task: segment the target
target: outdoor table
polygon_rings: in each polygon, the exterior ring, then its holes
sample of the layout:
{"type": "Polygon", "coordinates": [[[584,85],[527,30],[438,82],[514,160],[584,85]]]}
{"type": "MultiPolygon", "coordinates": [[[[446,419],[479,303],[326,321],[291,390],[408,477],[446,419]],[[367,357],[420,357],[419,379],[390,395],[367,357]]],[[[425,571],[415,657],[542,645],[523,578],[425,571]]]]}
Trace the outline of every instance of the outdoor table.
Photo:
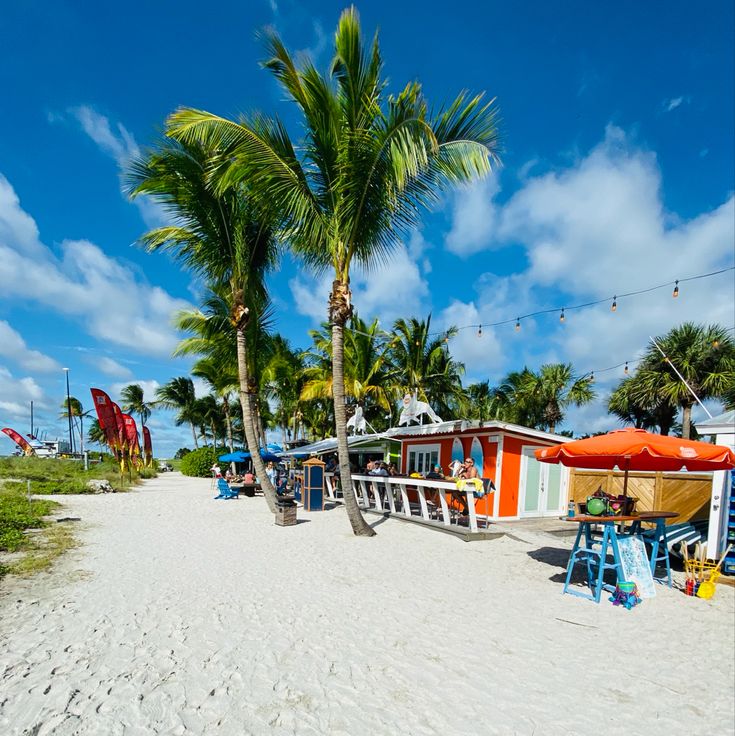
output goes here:
{"type": "Polygon", "coordinates": [[[242,482],[240,483],[231,483],[230,485],[233,489],[238,491],[238,494],[242,493],[247,496],[254,496],[256,491],[262,490],[260,483],[252,482],[254,483],[246,483],[242,482]]]}
{"type": "Polygon", "coordinates": [[[664,520],[677,517],[677,513],[662,511],[651,511],[634,515],[616,516],[601,516],[585,515],[561,518],[566,521],[578,523],[579,527],[569,560],[563,593],[568,593],[599,602],[604,585],[603,580],[605,569],[613,569],[617,571],[618,581],[625,581],[620,558],[618,539],[621,534],[639,536],[652,545],[651,558],[651,572],[655,579],[662,583],[667,579],[670,588],[672,584],[664,520]],[[570,582],[573,569],[578,562],[585,562],[587,569],[587,580],[591,593],[587,594],[570,588],[570,582]],[[655,572],[658,561],[665,561],[667,578],[659,579],[655,578],[655,572]],[[593,534],[592,525],[603,525],[602,539],[596,538],[593,534]],[[628,532],[618,532],[615,526],[626,522],[633,522],[628,532]],[[651,532],[642,532],[641,523],[655,524],[655,529],[651,532]],[[613,563],[607,563],[608,546],[612,555],[613,563]],[[659,548],[663,543],[663,553],[659,556],[659,548]],[[584,534],[584,546],[580,545],[584,534]],[[595,548],[596,543],[600,545],[599,550],[595,548]]]}

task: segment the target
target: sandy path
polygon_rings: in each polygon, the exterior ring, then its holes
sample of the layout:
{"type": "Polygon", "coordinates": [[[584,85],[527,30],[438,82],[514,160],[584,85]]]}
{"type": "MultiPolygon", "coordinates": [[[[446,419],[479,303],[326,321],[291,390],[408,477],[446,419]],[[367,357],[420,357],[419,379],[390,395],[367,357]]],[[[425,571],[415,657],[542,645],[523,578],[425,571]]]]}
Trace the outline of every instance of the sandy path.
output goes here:
{"type": "Polygon", "coordinates": [[[163,734],[537,734],[732,734],[734,718],[734,590],[722,586],[709,603],[660,587],[657,596],[631,612],[561,594],[560,576],[571,541],[536,533],[471,544],[394,520],[379,524],[379,536],[371,540],[353,539],[342,509],[299,516],[309,522],[285,529],[273,527],[262,499],[214,502],[207,482],[169,473],[128,494],[68,498],[66,513],[82,516],[81,545],[50,572],[27,582],[4,582],[0,599],[0,734],[70,735],[163,734]]]}

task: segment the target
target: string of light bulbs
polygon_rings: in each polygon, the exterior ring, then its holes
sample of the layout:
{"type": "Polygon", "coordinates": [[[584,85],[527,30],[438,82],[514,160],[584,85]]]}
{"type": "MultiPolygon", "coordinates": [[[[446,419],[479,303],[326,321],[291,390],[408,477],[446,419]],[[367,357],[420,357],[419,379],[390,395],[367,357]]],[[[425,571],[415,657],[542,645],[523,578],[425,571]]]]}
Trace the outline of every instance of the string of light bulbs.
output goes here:
{"type": "MultiPolygon", "coordinates": [[[[477,328],[479,338],[481,337],[483,328],[497,327],[515,323],[515,330],[520,331],[522,321],[534,317],[558,312],[561,324],[565,322],[567,312],[586,308],[609,302],[611,306],[611,311],[616,313],[618,306],[618,300],[656,291],[673,285],[672,298],[678,298],[680,294],[680,284],[712,277],[735,270],[735,265],[727,268],[668,281],[647,288],[625,292],[615,293],[611,296],[570,306],[554,307],[538,310],[495,322],[488,322],[467,324],[454,328],[458,331],[477,328]]],[[[446,330],[438,330],[426,333],[429,335],[444,335],[445,342],[449,342],[450,336],[446,330]]],[[[345,328],[356,334],[360,334],[367,337],[376,337],[376,335],[364,332],[345,325],[345,328]]]]}
{"type": "MultiPolygon", "coordinates": [[[[616,312],[618,307],[618,300],[651,292],[673,286],[672,298],[678,298],[680,294],[680,284],[711,277],[735,270],[735,265],[712,272],[677,279],[658,284],[647,288],[620,293],[615,293],[611,296],[570,306],[554,307],[544,309],[519,315],[515,319],[510,318],[496,322],[464,325],[457,327],[457,331],[476,328],[478,332],[478,337],[482,337],[482,328],[501,326],[515,322],[515,330],[520,331],[522,321],[533,317],[559,312],[559,322],[564,323],[566,319],[566,312],[582,309],[610,302],[612,312],[616,312]]],[[[445,335],[445,341],[449,340],[449,336],[446,330],[427,333],[431,335],[445,335]]]]}

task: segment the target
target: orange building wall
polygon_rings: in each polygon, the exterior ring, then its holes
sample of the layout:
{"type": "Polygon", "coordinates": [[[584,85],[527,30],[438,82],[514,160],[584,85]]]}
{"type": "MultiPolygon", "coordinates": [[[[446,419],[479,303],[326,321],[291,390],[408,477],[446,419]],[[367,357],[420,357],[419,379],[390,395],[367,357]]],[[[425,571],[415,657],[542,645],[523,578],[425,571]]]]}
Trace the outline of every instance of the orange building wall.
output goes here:
{"type": "MultiPolygon", "coordinates": [[[[476,512],[483,515],[493,515],[494,498],[496,493],[500,494],[498,512],[499,517],[516,517],[519,513],[520,476],[522,448],[526,446],[552,446],[557,443],[534,438],[521,439],[499,432],[494,434],[503,437],[502,476],[499,480],[497,474],[497,458],[498,442],[489,442],[487,436],[479,437],[483,452],[483,460],[482,477],[492,479],[499,490],[475,501],[476,512]]],[[[410,445],[440,445],[439,463],[445,470],[451,461],[451,457],[454,437],[444,438],[423,437],[410,440],[410,445]]],[[[470,457],[473,435],[464,435],[460,437],[465,457],[470,457]]],[[[402,450],[402,468],[407,469],[407,452],[408,442],[404,442],[402,450]]],[[[453,503],[449,493],[446,501],[453,503]]]]}

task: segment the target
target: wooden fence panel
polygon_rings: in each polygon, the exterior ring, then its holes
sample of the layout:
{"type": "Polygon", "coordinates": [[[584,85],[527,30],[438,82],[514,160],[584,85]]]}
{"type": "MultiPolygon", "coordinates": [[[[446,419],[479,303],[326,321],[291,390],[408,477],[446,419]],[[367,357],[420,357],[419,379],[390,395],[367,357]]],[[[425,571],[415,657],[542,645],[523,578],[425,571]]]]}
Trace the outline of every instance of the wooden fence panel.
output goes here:
{"type": "MultiPolygon", "coordinates": [[[[678,512],[679,517],[668,523],[704,520],[708,518],[712,478],[709,473],[651,473],[635,472],[628,475],[628,495],[638,499],[636,509],[640,511],[661,510],[678,512]]],[[[569,498],[577,503],[582,503],[599,488],[608,493],[617,495],[623,492],[624,473],[619,471],[601,471],[571,468],[569,498]]]]}

